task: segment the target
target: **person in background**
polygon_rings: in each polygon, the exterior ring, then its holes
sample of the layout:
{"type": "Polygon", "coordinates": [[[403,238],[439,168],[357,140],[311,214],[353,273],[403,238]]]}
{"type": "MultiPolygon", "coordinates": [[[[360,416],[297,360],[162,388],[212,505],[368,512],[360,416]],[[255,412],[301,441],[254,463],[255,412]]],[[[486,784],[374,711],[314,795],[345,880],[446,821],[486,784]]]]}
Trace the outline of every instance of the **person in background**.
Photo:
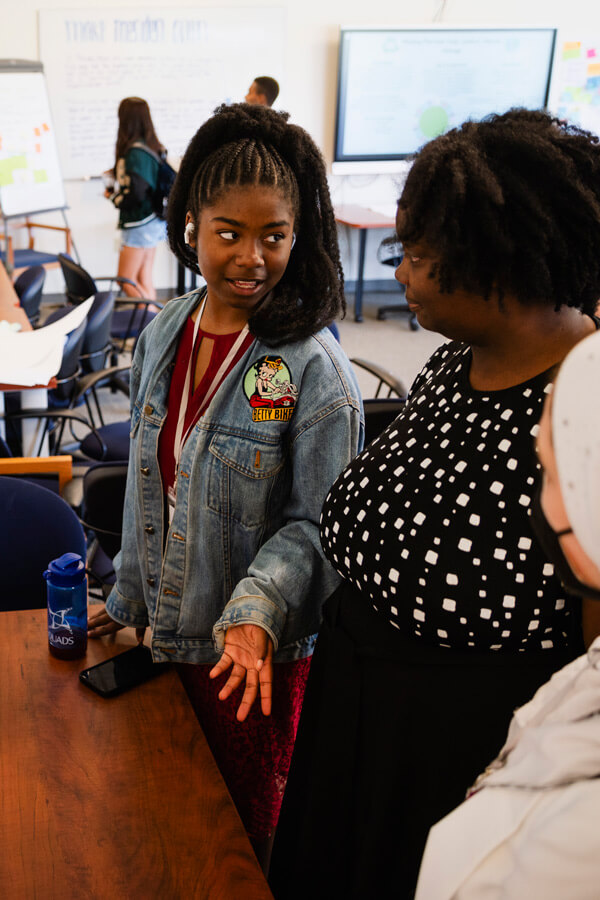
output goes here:
{"type": "Polygon", "coordinates": [[[237,104],[222,107],[198,129],[184,156],[169,202],[169,237],[175,256],[204,277],[207,286],[169,303],[141,334],[131,369],[132,434],[121,551],[115,562],[117,581],[104,610],[90,618],[90,637],[127,625],[151,629],[154,661],[175,661],[207,739],[260,860],[267,866],[270,839],[277,821],[322,604],[339,580],[320,547],[318,520],[324,497],[337,475],[363,445],[362,404],[349,361],[326,326],[345,306],[335,221],[322,157],[309,135],[281,114],[261,106],[237,104]]]}
{"type": "MultiPolygon", "coordinates": [[[[588,652],[558,672],[513,717],[504,748],[470,790],[467,801],[431,829],[417,887],[417,900],[479,900],[483,897],[540,898],[547,900],[596,900],[600,891],[600,835],[597,828],[600,805],[600,637],[596,637],[588,652]]],[[[537,440],[538,454],[544,477],[532,508],[532,527],[567,591],[600,601],[600,333],[596,333],[577,344],[562,364],[552,394],[547,398],[537,440]]]]}
{"type": "Polygon", "coordinates": [[[245,98],[245,102],[254,105],[261,105],[271,107],[277,98],[280,89],[277,81],[273,78],[269,76],[258,76],[252,83],[245,98]]]}
{"type": "MultiPolygon", "coordinates": [[[[136,282],[144,298],[156,300],[156,291],[153,282],[153,268],[156,248],[166,237],[166,223],[155,211],[153,197],[157,182],[160,158],[167,153],[156,134],[147,102],[139,97],[128,97],[121,101],[118,112],[119,124],[116,144],[115,167],[106,174],[113,177],[113,187],[107,186],[105,194],[119,210],[118,226],[122,234],[118,270],[118,275],[136,282]]],[[[131,285],[123,284],[123,292],[129,296],[140,296],[131,285]]]]}
{"type": "Polygon", "coordinates": [[[462,801],[469,786],[502,746],[511,715],[557,670],[583,652],[581,602],[564,591],[531,528],[529,512],[539,474],[532,439],[558,365],[575,344],[598,327],[593,315],[600,292],[600,149],[597,137],[535,111],[514,110],[454,129],[425,145],[412,164],[399,202],[396,227],[406,253],[396,273],[419,324],[451,339],[437,350],[414,381],[402,414],[349,465],[329,492],[321,516],[321,545],[344,581],[324,609],[275,844],[270,879],[276,899],[386,897],[391,880],[395,898],[412,898],[428,829],[462,801]]]}

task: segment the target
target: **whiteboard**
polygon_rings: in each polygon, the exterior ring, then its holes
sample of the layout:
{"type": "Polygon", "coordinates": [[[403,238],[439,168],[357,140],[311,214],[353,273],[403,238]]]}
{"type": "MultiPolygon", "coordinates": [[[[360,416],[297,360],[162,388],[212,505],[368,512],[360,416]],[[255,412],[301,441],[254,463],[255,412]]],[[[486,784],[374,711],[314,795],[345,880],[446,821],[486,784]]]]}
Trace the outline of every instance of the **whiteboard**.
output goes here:
{"type": "Polygon", "coordinates": [[[34,70],[27,70],[17,64],[12,67],[10,61],[0,61],[0,206],[5,217],[21,215],[66,207],[66,203],[57,150],[56,137],[52,120],[44,75],[39,64],[33,63],[34,70]]]}
{"type": "Polygon", "coordinates": [[[140,96],[148,101],[157,135],[172,157],[181,157],[195,132],[219,103],[243,101],[254,76],[269,74],[279,80],[284,78],[285,11],[277,7],[245,8],[95,8],[39,10],[39,44],[53,110],[62,169],[67,179],[98,175],[114,164],[118,104],[126,96],[140,96]]]}
{"type": "Polygon", "coordinates": [[[549,103],[549,109],[560,118],[600,135],[600,29],[567,29],[560,31],[556,47],[549,103]]]}

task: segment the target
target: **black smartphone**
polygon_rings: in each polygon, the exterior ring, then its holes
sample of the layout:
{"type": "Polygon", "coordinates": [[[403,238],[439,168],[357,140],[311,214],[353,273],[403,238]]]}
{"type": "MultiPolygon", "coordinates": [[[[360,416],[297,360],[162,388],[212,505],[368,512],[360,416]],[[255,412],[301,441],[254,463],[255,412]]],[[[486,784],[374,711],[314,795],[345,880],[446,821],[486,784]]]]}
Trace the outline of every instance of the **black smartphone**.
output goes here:
{"type": "Polygon", "coordinates": [[[103,697],[111,697],[116,696],[159,675],[171,666],[170,662],[160,663],[153,663],[150,650],[145,646],[140,644],[134,647],[98,664],[79,672],[79,678],[82,683],[103,697]]]}

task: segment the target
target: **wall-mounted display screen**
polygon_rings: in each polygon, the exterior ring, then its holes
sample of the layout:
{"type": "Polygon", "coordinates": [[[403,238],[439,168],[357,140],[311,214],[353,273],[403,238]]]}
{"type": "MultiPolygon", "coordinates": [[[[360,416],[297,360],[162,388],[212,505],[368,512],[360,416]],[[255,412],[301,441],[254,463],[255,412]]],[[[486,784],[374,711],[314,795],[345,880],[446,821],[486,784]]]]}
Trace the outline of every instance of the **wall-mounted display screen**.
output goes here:
{"type": "Polygon", "coordinates": [[[546,107],[556,33],[555,28],[443,28],[434,27],[387,29],[342,29],[340,34],[334,170],[343,171],[337,164],[346,163],[392,162],[404,159],[430,139],[469,119],[476,119],[517,106],[534,109],[546,107]]]}

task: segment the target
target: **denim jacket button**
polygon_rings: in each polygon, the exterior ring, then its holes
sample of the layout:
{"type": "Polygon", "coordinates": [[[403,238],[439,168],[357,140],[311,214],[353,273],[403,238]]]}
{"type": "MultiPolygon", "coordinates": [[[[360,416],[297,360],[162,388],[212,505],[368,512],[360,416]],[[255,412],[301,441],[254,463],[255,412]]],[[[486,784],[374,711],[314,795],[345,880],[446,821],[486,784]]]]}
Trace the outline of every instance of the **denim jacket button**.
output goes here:
{"type": "Polygon", "coordinates": [[[145,405],[143,410],[144,414],[144,415],[148,416],[152,415],[153,411],[154,411],[152,406],[150,405],[145,405]]]}
{"type": "Polygon", "coordinates": [[[155,578],[151,577],[149,577],[145,580],[147,580],[147,584],[151,587],[154,587],[156,582],[155,583],[155,578]]]}
{"type": "Polygon", "coordinates": [[[148,467],[141,467],[140,470],[141,474],[145,476],[148,476],[150,473],[150,468],[148,467]]]}
{"type": "Polygon", "coordinates": [[[150,526],[146,526],[145,529],[144,529],[147,534],[154,534],[155,532],[155,530],[153,526],[149,525],[150,526]]]}

